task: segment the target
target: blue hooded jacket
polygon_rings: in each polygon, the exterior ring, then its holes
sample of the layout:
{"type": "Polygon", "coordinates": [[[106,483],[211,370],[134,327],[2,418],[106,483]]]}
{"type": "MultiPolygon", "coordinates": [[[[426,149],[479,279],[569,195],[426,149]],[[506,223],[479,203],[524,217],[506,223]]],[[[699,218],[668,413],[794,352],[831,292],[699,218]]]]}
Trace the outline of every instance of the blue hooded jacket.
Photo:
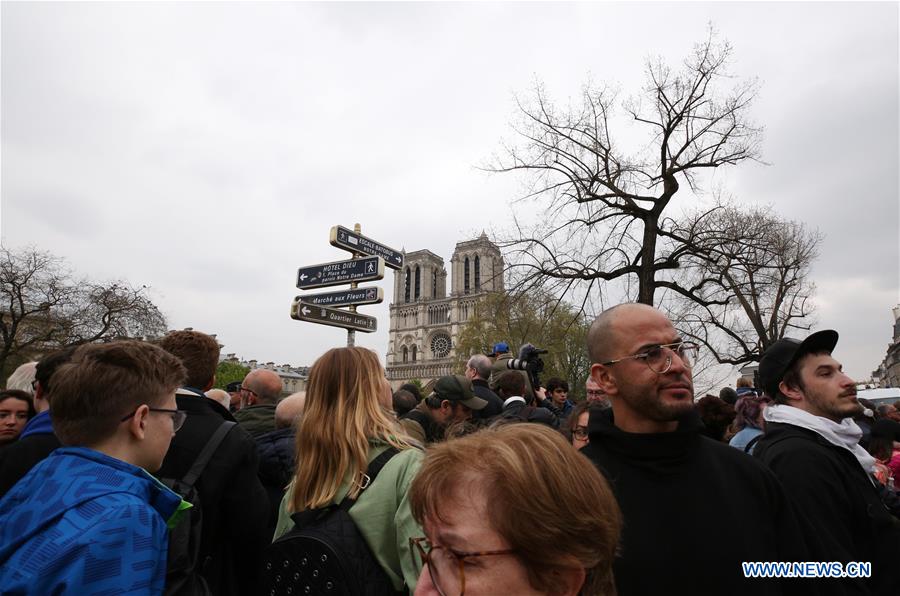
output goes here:
{"type": "Polygon", "coordinates": [[[181,498],[140,468],[88,448],[64,447],[57,450],[36,466],[0,500],[0,584],[4,595],[35,594],[160,594],[164,590],[168,536],[167,519],[174,523],[183,507],[181,498]]]}

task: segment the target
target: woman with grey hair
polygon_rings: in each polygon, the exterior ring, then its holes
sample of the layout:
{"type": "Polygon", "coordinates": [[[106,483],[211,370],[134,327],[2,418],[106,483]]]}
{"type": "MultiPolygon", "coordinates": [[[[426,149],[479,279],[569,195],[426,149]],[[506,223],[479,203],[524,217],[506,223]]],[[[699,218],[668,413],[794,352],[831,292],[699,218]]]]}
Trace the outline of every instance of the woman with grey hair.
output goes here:
{"type": "Polygon", "coordinates": [[[32,397],[34,396],[34,384],[37,361],[32,361],[20,365],[8,378],[4,389],[24,391],[32,397]]]}

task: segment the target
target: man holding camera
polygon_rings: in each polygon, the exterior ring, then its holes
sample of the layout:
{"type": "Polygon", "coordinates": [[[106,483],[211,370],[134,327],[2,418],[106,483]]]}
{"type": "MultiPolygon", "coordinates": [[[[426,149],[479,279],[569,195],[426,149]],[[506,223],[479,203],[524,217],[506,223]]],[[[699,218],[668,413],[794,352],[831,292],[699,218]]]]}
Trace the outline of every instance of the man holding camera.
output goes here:
{"type": "Polygon", "coordinates": [[[530,375],[524,370],[518,369],[510,364],[513,360],[513,356],[510,351],[509,344],[505,342],[497,342],[493,348],[493,354],[495,358],[492,369],[489,381],[490,388],[497,393],[498,380],[501,374],[508,370],[518,370],[518,373],[523,376],[525,383],[525,391],[523,396],[529,400],[534,399],[534,393],[531,382],[530,375]]]}

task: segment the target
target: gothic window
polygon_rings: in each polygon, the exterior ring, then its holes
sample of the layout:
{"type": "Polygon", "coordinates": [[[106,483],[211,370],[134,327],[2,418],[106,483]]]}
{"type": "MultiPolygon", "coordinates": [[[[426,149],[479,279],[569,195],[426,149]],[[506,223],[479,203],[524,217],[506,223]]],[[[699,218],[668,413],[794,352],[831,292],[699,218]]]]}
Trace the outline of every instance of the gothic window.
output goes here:
{"type": "Polygon", "coordinates": [[[418,300],[420,296],[420,281],[421,283],[420,267],[416,264],[415,271],[415,299],[418,300]]]}
{"type": "Polygon", "coordinates": [[[416,362],[417,358],[417,347],[413,344],[411,352],[412,362],[416,362]]]}
{"type": "Polygon", "coordinates": [[[435,269],[432,273],[432,298],[437,298],[437,284],[438,280],[437,275],[437,270],[435,269]]]}
{"type": "Polygon", "coordinates": [[[437,333],[432,337],[431,344],[432,357],[437,358],[444,358],[450,355],[451,344],[450,337],[445,333],[437,333]]]}
{"type": "Polygon", "coordinates": [[[411,274],[410,269],[408,266],[405,271],[405,287],[404,300],[406,303],[410,302],[410,290],[411,274]]]}
{"type": "Polygon", "coordinates": [[[469,258],[465,256],[464,265],[464,293],[469,293],[470,286],[469,267],[469,258]]]}
{"type": "Polygon", "coordinates": [[[409,354],[408,353],[408,347],[404,346],[402,351],[402,355],[403,363],[407,363],[409,354]]]}
{"type": "Polygon", "coordinates": [[[480,267],[480,257],[476,256],[474,260],[474,285],[476,290],[479,290],[481,286],[480,267]]]}

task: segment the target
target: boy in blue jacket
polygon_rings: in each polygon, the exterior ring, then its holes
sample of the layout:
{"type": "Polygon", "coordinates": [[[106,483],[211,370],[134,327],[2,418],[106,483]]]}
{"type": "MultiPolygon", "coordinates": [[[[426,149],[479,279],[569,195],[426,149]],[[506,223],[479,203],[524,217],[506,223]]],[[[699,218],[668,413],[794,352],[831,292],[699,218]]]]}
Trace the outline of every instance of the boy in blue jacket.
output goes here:
{"type": "Polygon", "coordinates": [[[175,523],[178,512],[189,506],[147,472],[159,469],[174,434],[185,418],[176,408],[175,389],[182,384],[186,372],[178,359],[156,346],[132,340],[80,346],[69,361],[53,374],[52,425],[63,446],[39,463],[0,500],[0,586],[3,594],[161,594],[165,584],[168,526],[175,523]]]}

